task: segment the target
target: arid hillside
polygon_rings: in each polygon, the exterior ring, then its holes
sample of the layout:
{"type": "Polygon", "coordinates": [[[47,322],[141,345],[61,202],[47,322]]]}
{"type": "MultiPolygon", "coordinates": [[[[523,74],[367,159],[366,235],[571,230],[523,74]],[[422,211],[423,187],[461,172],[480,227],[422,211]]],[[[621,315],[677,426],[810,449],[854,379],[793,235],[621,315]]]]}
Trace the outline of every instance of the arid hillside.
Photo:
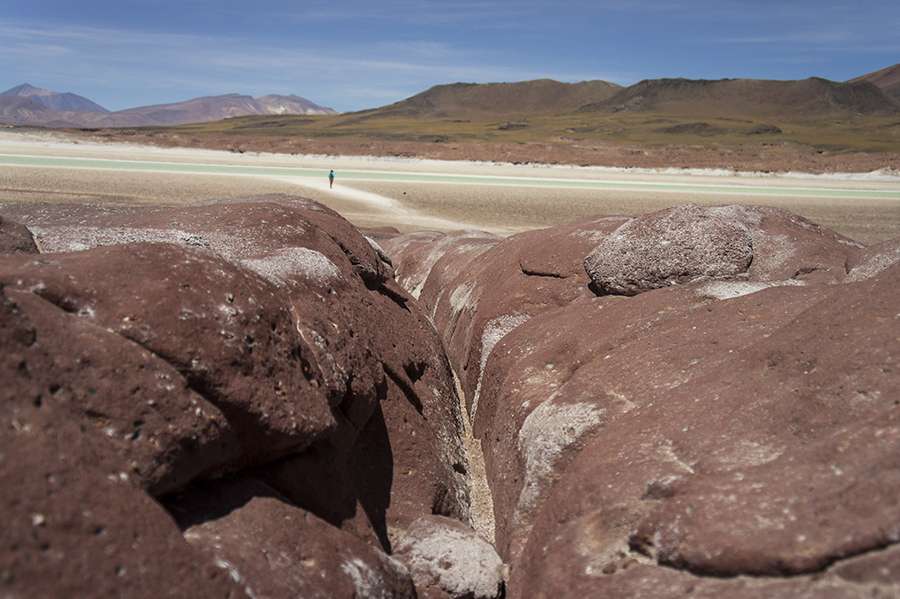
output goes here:
{"type": "Polygon", "coordinates": [[[900,115],[900,106],[876,85],[867,81],[840,83],[818,78],[789,81],[738,79],[708,80],[673,79],[646,80],[622,90],[604,101],[586,106],[580,110],[613,112],[624,111],[659,112],[670,114],[748,118],[753,116],[808,118],[832,116],[873,115],[900,115]]]}
{"type": "Polygon", "coordinates": [[[387,106],[355,114],[364,118],[393,117],[444,118],[448,117],[469,118],[481,118],[490,116],[556,114],[574,111],[587,104],[606,100],[623,88],[619,85],[603,81],[587,81],[576,83],[564,83],[548,79],[510,83],[490,83],[486,84],[458,83],[436,86],[402,101],[387,106]]]}
{"type": "Polygon", "coordinates": [[[900,63],[892,66],[867,74],[852,80],[852,82],[864,81],[869,82],[879,87],[887,94],[900,101],[900,63]]]}

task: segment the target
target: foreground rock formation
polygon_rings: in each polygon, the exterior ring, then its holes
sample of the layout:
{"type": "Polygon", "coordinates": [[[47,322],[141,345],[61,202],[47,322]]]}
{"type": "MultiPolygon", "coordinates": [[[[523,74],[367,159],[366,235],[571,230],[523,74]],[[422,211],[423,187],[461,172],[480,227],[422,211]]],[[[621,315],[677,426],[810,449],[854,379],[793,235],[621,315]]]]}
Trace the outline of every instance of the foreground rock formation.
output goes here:
{"type": "Polygon", "coordinates": [[[680,207],[635,218],[603,218],[502,238],[482,232],[400,234],[383,229],[361,233],[332,210],[301,198],[274,196],[185,208],[30,204],[4,206],[0,229],[0,507],[5,525],[0,553],[0,596],[497,598],[501,597],[894,597],[900,590],[900,242],[866,247],[782,210],[751,207],[680,207]]]}
{"type": "Polygon", "coordinates": [[[532,232],[464,251],[459,236],[400,236],[383,244],[397,266],[397,279],[443,290],[438,296],[421,294],[463,383],[476,435],[481,439],[494,503],[497,548],[510,567],[510,597],[884,597],[900,595],[900,370],[900,261],[893,241],[869,249],[782,210],[748,207],[699,208],[688,205],[634,219],[609,219],[532,232]],[[444,256],[430,266],[416,256],[429,256],[429,244],[444,256]]]}
{"type": "Polygon", "coordinates": [[[391,267],[353,226],[324,206],[297,198],[277,197],[180,209],[28,204],[4,207],[0,261],[0,510],[6,523],[0,555],[0,594],[6,596],[413,597],[417,594],[408,567],[390,556],[394,544],[422,516],[447,516],[464,528],[470,520],[468,461],[462,446],[463,421],[453,376],[436,332],[410,296],[393,281],[391,267]]]}

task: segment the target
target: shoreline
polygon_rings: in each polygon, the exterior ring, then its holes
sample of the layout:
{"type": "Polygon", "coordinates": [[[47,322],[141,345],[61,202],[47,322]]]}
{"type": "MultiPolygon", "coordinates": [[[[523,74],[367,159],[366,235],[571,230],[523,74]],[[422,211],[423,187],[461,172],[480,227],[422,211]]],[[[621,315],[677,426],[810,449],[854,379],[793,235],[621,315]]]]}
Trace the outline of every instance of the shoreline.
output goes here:
{"type": "Polygon", "coordinates": [[[393,166],[420,167],[433,167],[454,170],[461,167],[484,168],[507,168],[527,170],[568,170],[574,173],[596,174],[651,175],[788,179],[800,179],[845,181],[900,182],[900,169],[883,167],[868,171],[824,172],[788,170],[782,171],[741,170],[728,168],[668,166],[664,167],[586,165],[570,163],[516,162],[497,160],[441,159],[427,157],[368,154],[335,154],[256,151],[235,152],[225,149],[178,145],[157,144],[147,140],[140,142],[114,139],[80,138],[78,134],[64,130],[12,129],[0,130],[0,143],[14,143],[19,139],[24,143],[42,142],[67,146],[95,147],[106,149],[113,146],[150,153],[182,153],[193,159],[198,159],[198,153],[209,154],[210,158],[253,158],[291,162],[341,161],[346,162],[360,162],[363,166],[383,164],[393,166]]]}

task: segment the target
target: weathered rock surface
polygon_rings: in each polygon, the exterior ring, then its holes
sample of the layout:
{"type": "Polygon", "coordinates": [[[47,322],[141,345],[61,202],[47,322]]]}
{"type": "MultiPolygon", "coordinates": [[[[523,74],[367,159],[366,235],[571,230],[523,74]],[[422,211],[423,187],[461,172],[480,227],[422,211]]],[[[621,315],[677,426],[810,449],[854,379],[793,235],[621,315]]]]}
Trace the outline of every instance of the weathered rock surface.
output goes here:
{"type": "MultiPolygon", "coordinates": [[[[334,557],[334,547],[351,547],[365,567],[330,565],[345,581],[332,588],[365,596],[410,596],[413,587],[373,545],[387,547],[416,518],[438,512],[468,521],[467,459],[462,449],[462,420],[453,377],[436,331],[409,295],[390,279],[390,260],[340,216],[317,203],[295,198],[269,197],[256,200],[179,208],[25,204],[3,207],[38,235],[44,255],[0,255],[0,288],[4,303],[0,327],[3,355],[4,426],[36,436],[55,435],[60,422],[98,457],[92,467],[131,490],[127,502],[109,495],[110,508],[142,511],[156,497],[173,510],[172,493],[193,493],[221,475],[240,477],[251,471],[277,487],[278,506],[270,493],[248,503],[253,508],[234,525],[222,519],[223,530],[252,529],[265,514],[300,513],[309,521],[309,534],[322,538],[321,555],[334,557]],[[384,580],[368,595],[357,585],[368,582],[372,570],[384,580]]],[[[206,579],[241,597],[246,589],[216,569],[214,560],[185,544],[171,520],[153,526],[171,537],[172,562],[146,571],[166,581],[165,569],[194,568],[171,593],[177,596],[219,596],[218,591],[200,589],[206,579]]],[[[7,502],[3,517],[28,519],[28,506],[7,502]]],[[[239,554],[249,556],[265,543],[261,538],[236,547],[239,554]]],[[[5,580],[21,579],[25,570],[17,564],[3,570],[5,580]]],[[[134,549],[136,560],[154,560],[154,548],[134,549]]],[[[116,580],[110,579],[99,595],[117,594],[116,580]]],[[[72,469],[82,468],[82,452],[73,456],[72,469]]],[[[250,560],[247,567],[259,573],[264,564],[250,560]]],[[[148,584],[148,593],[167,594],[148,584]]],[[[56,566],[44,568],[50,581],[56,566]]]]}
{"type": "Polygon", "coordinates": [[[398,236],[385,241],[383,246],[394,262],[397,281],[418,300],[435,264],[449,251],[466,254],[466,249],[460,251],[459,247],[477,246],[481,248],[495,244],[500,239],[492,234],[478,231],[462,231],[447,234],[427,231],[398,236]]]}
{"type": "MultiPolygon", "coordinates": [[[[425,308],[431,312],[437,330],[441,333],[451,361],[461,381],[471,412],[477,412],[481,372],[494,347],[504,336],[536,314],[567,304],[577,298],[591,295],[587,287],[589,281],[582,266],[583,258],[609,233],[628,219],[611,217],[515,235],[498,244],[496,239],[468,241],[449,237],[436,241],[440,256],[429,268],[408,266],[417,272],[428,271],[424,282],[412,278],[408,284],[418,281],[423,290],[421,297],[425,308]]],[[[392,239],[396,259],[417,264],[426,256],[426,266],[432,255],[427,246],[407,245],[404,237],[392,239]]]]}
{"type": "Polygon", "coordinates": [[[475,531],[456,520],[437,516],[425,516],[415,521],[397,545],[394,556],[407,565],[421,596],[438,598],[443,597],[481,599],[491,599],[502,596],[504,588],[504,564],[493,547],[477,535],[475,531]]]}
{"type": "Polygon", "coordinates": [[[195,477],[213,472],[238,459],[241,451],[236,436],[222,412],[191,390],[182,375],[167,362],[138,345],[87,320],[67,312],[31,293],[7,289],[0,292],[0,342],[3,348],[0,395],[10,426],[17,430],[28,431],[37,427],[35,419],[50,418],[55,422],[76,422],[85,433],[96,436],[104,446],[122,460],[121,472],[152,494],[157,495],[182,487],[195,477]]]}
{"type": "Polygon", "coordinates": [[[513,596],[599,593],[620,596],[625,588],[641,589],[656,596],[679,596],[683,589],[669,593],[665,583],[646,588],[645,566],[714,577],[799,577],[785,588],[814,595],[815,575],[835,562],[897,543],[897,448],[900,430],[896,425],[898,395],[896,293],[900,272],[894,268],[864,284],[770,289],[726,301],[711,299],[700,286],[651,292],[634,299],[604,298],[583,301],[534,319],[502,341],[486,372],[476,431],[483,435],[489,477],[494,493],[499,547],[511,562],[513,596]]]}
{"type": "Polygon", "coordinates": [[[369,597],[414,598],[416,594],[408,571],[402,564],[350,534],[334,527],[305,510],[293,506],[264,484],[251,478],[201,486],[189,493],[171,500],[169,507],[184,529],[184,537],[192,545],[204,552],[252,597],[278,599],[294,598],[369,597]]]}
{"type": "Polygon", "coordinates": [[[848,261],[848,271],[846,281],[851,282],[861,281],[874,276],[900,262],[900,238],[895,238],[867,248],[859,253],[848,261]]]}
{"type": "MultiPolygon", "coordinates": [[[[0,291],[0,331],[2,374],[0,417],[0,506],[3,516],[3,544],[0,550],[0,595],[14,597],[70,597],[83,596],[176,597],[192,596],[244,597],[242,590],[186,543],[169,515],[134,484],[130,460],[138,451],[119,455],[122,444],[90,424],[86,418],[75,418],[62,403],[79,387],[61,381],[60,397],[29,393],[32,389],[25,379],[47,375],[39,370],[53,368],[52,360],[34,359],[46,342],[30,317],[43,324],[44,313],[27,311],[0,291]],[[25,372],[12,374],[22,363],[25,372]]],[[[84,389],[101,396],[109,382],[100,377],[97,389],[84,389]]],[[[77,377],[86,383],[92,371],[80,372],[77,377]]],[[[69,333],[64,329],[55,331],[59,336],[69,333]]],[[[98,356],[87,351],[85,359],[98,356]]]]}
{"type": "Polygon", "coordinates": [[[862,246],[781,209],[739,206],[707,207],[685,205],[638,217],[624,224],[601,242],[585,260],[585,267],[591,279],[593,289],[599,294],[635,295],[647,290],[690,282],[699,279],[739,279],[762,282],[793,280],[834,282],[843,279],[845,262],[862,246]]]}
{"type": "MultiPolygon", "coordinates": [[[[786,212],[765,208],[728,206],[708,209],[682,207],[604,226],[579,224],[590,247],[563,244],[563,227],[511,237],[476,255],[443,258],[429,269],[423,291],[433,282],[444,294],[422,295],[463,381],[476,434],[481,440],[494,502],[497,548],[511,568],[509,597],[638,597],[884,597],[900,594],[899,462],[900,322],[897,318],[900,275],[892,242],[869,249],[786,212]],[[456,281],[444,282],[441,260],[452,262],[456,281]],[[514,263],[528,279],[511,276],[514,263]],[[585,292],[590,282],[601,297],[585,292]]],[[[400,246],[400,261],[428,255],[427,243],[408,256],[400,246]]]]}
{"type": "Polygon", "coordinates": [[[17,253],[27,253],[29,254],[38,253],[38,249],[31,233],[25,226],[7,219],[0,216],[0,254],[17,253]]]}

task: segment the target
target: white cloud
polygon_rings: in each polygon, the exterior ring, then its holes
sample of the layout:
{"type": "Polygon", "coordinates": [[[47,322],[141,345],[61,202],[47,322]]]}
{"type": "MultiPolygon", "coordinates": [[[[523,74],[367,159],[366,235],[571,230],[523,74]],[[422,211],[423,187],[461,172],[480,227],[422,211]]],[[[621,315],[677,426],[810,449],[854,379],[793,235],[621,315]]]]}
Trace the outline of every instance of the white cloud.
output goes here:
{"type": "Polygon", "coordinates": [[[477,82],[525,80],[552,76],[569,81],[601,77],[590,74],[562,74],[504,64],[471,50],[442,43],[417,40],[348,44],[327,48],[299,43],[287,45],[228,37],[177,34],[78,26],[49,26],[0,20],[0,47],[15,49],[0,54],[0,72],[48,87],[61,86],[92,96],[115,109],[138,104],[180,100],[193,96],[235,92],[255,94],[272,93],[296,93],[341,109],[359,109],[401,99],[435,84],[457,81],[477,82]],[[129,90],[131,96],[122,96],[122,90],[129,90]]]}

